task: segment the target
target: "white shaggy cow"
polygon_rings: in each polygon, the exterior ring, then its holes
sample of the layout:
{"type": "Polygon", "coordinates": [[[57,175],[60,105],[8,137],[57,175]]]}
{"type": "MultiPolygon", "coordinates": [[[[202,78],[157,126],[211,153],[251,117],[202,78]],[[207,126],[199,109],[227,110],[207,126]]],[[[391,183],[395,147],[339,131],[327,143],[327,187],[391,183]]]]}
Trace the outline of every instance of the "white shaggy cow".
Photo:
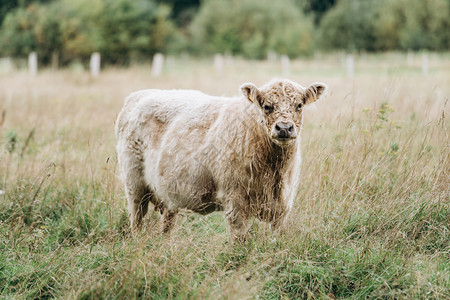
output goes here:
{"type": "Polygon", "coordinates": [[[132,229],[139,228],[151,202],[163,215],[163,231],[168,232],[173,226],[177,212],[182,208],[203,214],[219,210],[225,210],[231,235],[235,239],[245,239],[248,229],[249,219],[253,216],[270,223],[277,229],[282,226],[291,208],[300,183],[300,169],[301,159],[299,134],[302,126],[302,114],[303,106],[316,101],[327,87],[321,83],[315,83],[307,88],[288,80],[277,80],[258,88],[249,82],[241,86],[242,96],[234,98],[215,97],[193,90],[144,90],[133,93],[128,97],[116,123],[117,150],[120,170],[126,193],[132,229]]]}

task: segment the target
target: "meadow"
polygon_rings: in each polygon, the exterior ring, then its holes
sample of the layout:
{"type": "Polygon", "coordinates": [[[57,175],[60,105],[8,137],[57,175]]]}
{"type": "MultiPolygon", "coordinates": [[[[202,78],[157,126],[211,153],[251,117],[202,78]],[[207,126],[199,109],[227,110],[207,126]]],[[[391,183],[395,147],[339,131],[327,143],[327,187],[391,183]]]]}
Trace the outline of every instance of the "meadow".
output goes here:
{"type": "Polygon", "coordinates": [[[280,62],[227,60],[222,74],[216,74],[211,60],[170,59],[161,77],[152,78],[150,65],[133,65],[129,69],[106,67],[97,79],[80,69],[42,70],[35,78],[23,70],[0,73],[0,201],[0,298],[9,299],[63,298],[68,299],[307,299],[359,299],[364,298],[399,299],[450,299],[450,165],[449,156],[450,102],[450,54],[430,54],[428,75],[421,74],[421,57],[417,54],[408,60],[403,53],[356,56],[354,78],[347,77],[342,56],[332,55],[292,61],[290,75],[282,75],[280,62]],[[144,230],[136,236],[130,234],[125,197],[118,175],[115,151],[114,123],[126,96],[133,91],[146,88],[180,88],[197,89],[215,95],[237,96],[239,85],[249,81],[259,85],[275,77],[287,77],[305,86],[318,80],[329,85],[328,95],[305,111],[302,135],[302,185],[289,220],[289,229],[285,235],[273,234],[265,223],[253,221],[247,245],[233,245],[229,243],[224,215],[219,212],[204,217],[183,211],[171,236],[159,235],[158,213],[149,213],[144,230]]]}

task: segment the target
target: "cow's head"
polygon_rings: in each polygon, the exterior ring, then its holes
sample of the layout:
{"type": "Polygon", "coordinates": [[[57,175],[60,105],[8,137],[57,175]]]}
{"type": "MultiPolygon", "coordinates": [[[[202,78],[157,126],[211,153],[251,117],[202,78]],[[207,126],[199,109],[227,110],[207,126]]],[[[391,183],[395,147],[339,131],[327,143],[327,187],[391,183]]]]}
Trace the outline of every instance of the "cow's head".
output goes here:
{"type": "Polygon", "coordinates": [[[278,80],[265,85],[260,88],[251,83],[245,83],[240,87],[245,97],[250,101],[254,103],[262,110],[269,135],[272,141],[276,144],[283,147],[292,144],[298,136],[302,123],[302,115],[303,107],[319,99],[319,98],[327,88],[325,84],[321,83],[313,83],[307,89],[298,84],[289,80],[278,80]]]}

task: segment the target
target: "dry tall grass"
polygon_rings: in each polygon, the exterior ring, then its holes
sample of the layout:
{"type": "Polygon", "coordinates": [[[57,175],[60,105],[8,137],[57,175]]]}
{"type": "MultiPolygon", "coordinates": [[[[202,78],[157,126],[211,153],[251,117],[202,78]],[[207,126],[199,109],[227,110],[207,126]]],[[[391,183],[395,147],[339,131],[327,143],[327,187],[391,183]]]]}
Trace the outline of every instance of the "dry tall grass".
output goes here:
{"type": "Polygon", "coordinates": [[[271,298],[445,298],[450,297],[449,230],[450,219],[449,130],[450,61],[448,55],[431,56],[429,76],[421,75],[419,57],[413,65],[408,65],[402,54],[360,57],[356,62],[356,78],[345,78],[345,68],[337,56],[293,62],[290,79],[306,85],[318,80],[330,86],[329,95],[305,113],[302,135],[303,164],[302,168],[303,184],[290,219],[290,231],[284,236],[273,236],[264,224],[254,221],[248,245],[234,246],[228,245],[223,215],[217,213],[204,217],[186,213],[179,219],[177,229],[169,238],[157,234],[155,222],[148,218],[148,227],[136,238],[129,235],[125,201],[121,184],[116,177],[114,122],[126,95],[135,90],[146,88],[191,88],[217,95],[235,95],[241,83],[251,81],[258,85],[280,75],[281,65],[236,60],[226,65],[224,75],[216,75],[211,63],[205,61],[171,62],[161,78],[152,78],[149,66],[136,66],[129,69],[107,69],[95,80],[86,73],[66,70],[56,72],[44,71],[34,78],[22,71],[0,75],[0,111],[5,113],[1,119],[0,190],[5,192],[0,198],[0,293],[3,297],[124,298],[271,298]]]}

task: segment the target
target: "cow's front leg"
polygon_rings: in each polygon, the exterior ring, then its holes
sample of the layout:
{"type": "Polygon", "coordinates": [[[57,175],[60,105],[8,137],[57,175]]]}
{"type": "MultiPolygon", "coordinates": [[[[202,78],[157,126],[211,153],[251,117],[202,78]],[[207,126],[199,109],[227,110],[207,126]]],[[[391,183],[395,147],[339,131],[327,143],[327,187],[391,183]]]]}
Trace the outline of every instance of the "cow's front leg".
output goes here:
{"type": "Polygon", "coordinates": [[[271,227],[273,231],[282,235],[287,231],[288,216],[290,211],[290,208],[283,205],[279,205],[274,207],[274,213],[270,221],[271,227]]]}
{"type": "Polygon", "coordinates": [[[284,234],[286,231],[286,222],[287,216],[285,215],[279,218],[272,220],[271,225],[271,229],[275,232],[282,234],[284,234]]]}
{"type": "MultiPolygon", "coordinates": [[[[228,222],[228,226],[232,242],[234,243],[237,242],[242,243],[246,242],[247,237],[250,225],[249,221],[250,217],[248,209],[243,205],[236,203],[236,201],[232,201],[235,203],[231,203],[227,206],[226,213],[226,217],[228,222]]],[[[243,197],[242,199],[238,199],[243,202],[243,197]]]]}

